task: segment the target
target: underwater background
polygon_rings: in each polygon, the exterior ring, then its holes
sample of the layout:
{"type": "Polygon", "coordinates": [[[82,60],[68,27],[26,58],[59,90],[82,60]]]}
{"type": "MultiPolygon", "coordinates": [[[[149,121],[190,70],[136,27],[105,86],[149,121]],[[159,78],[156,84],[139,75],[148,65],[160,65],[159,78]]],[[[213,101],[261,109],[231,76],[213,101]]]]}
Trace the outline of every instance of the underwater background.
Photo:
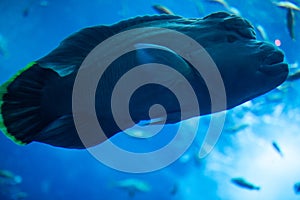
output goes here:
{"type": "MultiPolygon", "coordinates": [[[[209,200],[295,200],[300,199],[296,185],[300,180],[300,81],[294,80],[285,83],[277,89],[228,111],[225,125],[221,136],[216,146],[208,156],[200,159],[198,155],[203,135],[200,130],[193,144],[183,156],[171,165],[161,170],[143,174],[133,174],[116,171],[102,164],[85,150],[73,150],[54,147],[39,143],[33,143],[27,146],[18,146],[0,133],[0,176],[0,200],[27,199],[31,200],[70,199],[74,200],[85,199],[89,200],[116,199],[209,200]],[[260,190],[249,190],[233,183],[232,178],[242,178],[260,187],[260,190]]],[[[150,15],[157,14],[152,5],[159,4],[165,6],[178,15],[185,17],[203,17],[215,11],[229,11],[221,3],[205,0],[117,0],[111,1],[93,0],[0,0],[0,83],[3,83],[28,63],[45,55],[57,46],[67,36],[84,27],[105,24],[112,24],[122,20],[140,15],[150,15]]],[[[233,11],[248,19],[255,27],[260,26],[264,28],[267,38],[257,33],[258,39],[265,39],[273,43],[277,40],[278,44],[285,54],[291,73],[299,72],[300,48],[300,12],[295,11],[295,40],[291,40],[286,24],[286,10],[273,4],[271,0],[227,0],[233,11]]],[[[129,147],[136,143],[129,138],[121,135],[114,138],[123,146],[129,147]]],[[[182,122],[191,132],[195,127],[192,119],[182,122]]],[[[201,117],[200,123],[203,127],[207,126],[209,116],[201,117]]],[[[169,138],[162,135],[159,140],[163,145],[169,138]]],[[[168,126],[165,132],[172,131],[178,124],[168,126]]],[[[300,1],[293,1],[293,3],[300,5],[300,1]]]]}

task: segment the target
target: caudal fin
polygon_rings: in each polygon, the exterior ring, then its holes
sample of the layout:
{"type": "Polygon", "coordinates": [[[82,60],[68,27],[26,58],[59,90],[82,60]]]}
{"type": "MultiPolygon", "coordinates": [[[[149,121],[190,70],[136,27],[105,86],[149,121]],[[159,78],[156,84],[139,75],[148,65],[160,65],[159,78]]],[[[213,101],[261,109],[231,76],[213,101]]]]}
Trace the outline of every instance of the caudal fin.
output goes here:
{"type": "Polygon", "coordinates": [[[18,144],[27,144],[33,141],[33,138],[42,130],[46,123],[41,116],[40,108],[41,106],[42,91],[45,83],[49,77],[49,70],[41,69],[36,62],[32,62],[5,83],[0,86],[0,128],[3,133],[9,138],[18,144]],[[40,70],[44,70],[43,74],[40,70]]]}

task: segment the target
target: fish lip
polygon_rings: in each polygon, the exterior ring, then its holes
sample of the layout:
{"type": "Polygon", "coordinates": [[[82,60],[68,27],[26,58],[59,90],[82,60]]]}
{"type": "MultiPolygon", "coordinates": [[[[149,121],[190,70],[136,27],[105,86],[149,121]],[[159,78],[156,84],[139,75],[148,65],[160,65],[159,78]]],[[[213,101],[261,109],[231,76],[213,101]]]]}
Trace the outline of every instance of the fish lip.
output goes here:
{"type": "MultiPolygon", "coordinates": [[[[289,72],[288,68],[288,64],[284,62],[284,56],[283,52],[277,49],[269,49],[270,53],[265,57],[264,58],[262,63],[258,70],[263,73],[267,75],[274,76],[279,75],[283,75],[287,76],[288,72],[289,72]]],[[[267,49],[271,47],[272,46],[267,45],[263,48],[267,49]]]]}
{"type": "Polygon", "coordinates": [[[264,74],[271,76],[282,76],[286,78],[289,72],[288,68],[288,64],[283,62],[277,62],[279,63],[269,64],[264,64],[260,66],[258,70],[264,74]]]}
{"type": "Polygon", "coordinates": [[[282,51],[275,49],[277,50],[271,50],[271,52],[264,58],[263,63],[264,64],[270,65],[280,63],[284,61],[284,55],[282,51]]]}

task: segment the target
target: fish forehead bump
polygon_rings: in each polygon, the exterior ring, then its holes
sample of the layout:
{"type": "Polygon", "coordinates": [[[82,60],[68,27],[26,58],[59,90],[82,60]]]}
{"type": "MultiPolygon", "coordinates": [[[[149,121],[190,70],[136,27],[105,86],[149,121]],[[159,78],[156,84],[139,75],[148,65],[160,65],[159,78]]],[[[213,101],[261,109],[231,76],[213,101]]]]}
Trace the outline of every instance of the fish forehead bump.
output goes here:
{"type": "Polygon", "coordinates": [[[175,29],[180,31],[190,36],[195,39],[199,42],[204,46],[208,43],[218,43],[218,37],[222,38],[228,35],[236,35],[238,39],[256,39],[256,34],[253,25],[246,19],[239,16],[233,14],[229,14],[225,12],[218,12],[207,16],[203,18],[184,18],[176,19],[169,21],[165,24],[166,28],[175,29]]]}
{"type": "Polygon", "coordinates": [[[218,13],[213,13],[203,18],[202,17],[202,21],[209,22],[214,22],[209,24],[221,24],[225,26],[226,27],[231,27],[230,25],[239,27],[244,26],[248,28],[254,28],[252,24],[246,19],[234,14],[230,14],[226,12],[216,12],[218,13]]]}

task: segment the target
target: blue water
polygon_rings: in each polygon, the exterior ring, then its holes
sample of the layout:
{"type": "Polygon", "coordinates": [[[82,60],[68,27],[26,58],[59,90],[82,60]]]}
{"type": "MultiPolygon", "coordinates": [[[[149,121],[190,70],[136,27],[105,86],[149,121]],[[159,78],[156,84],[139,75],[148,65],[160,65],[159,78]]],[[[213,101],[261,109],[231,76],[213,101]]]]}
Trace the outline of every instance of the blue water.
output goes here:
{"type": "MultiPolygon", "coordinates": [[[[224,129],[219,141],[213,151],[203,159],[195,158],[200,148],[203,135],[199,133],[193,144],[183,156],[173,164],[158,171],[144,174],[133,174],[116,171],[102,164],[85,150],[71,150],[54,147],[38,143],[33,143],[27,146],[18,146],[1,134],[0,139],[0,169],[6,169],[22,177],[22,182],[13,186],[2,184],[0,188],[1,199],[18,199],[15,195],[21,191],[29,194],[25,199],[36,200],[71,199],[75,200],[84,199],[92,200],[109,199],[139,199],[146,200],[150,199],[225,200],[294,200],[299,199],[293,190],[293,185],[300,180],[300,130],[300,114],[299,109],[300,85],[299,80],[291,83],[285,83],[281,89],[273,91],[252,101],[237,107],[227,112],[227,117],[224,129]],[[130,196],[128,191],[116,186],[116,182],[133,178],[143,181],[151,187],[150,191],[144,192],[136,192],[134,196],[130,196]],[[261,191],[251,191],[234,185],[229,181],[235,177],[242,177],[261,187],[261,191]],[[271,145],[274,140],[278,143],[283,153],[282,158],[271,145]],[[233,129],[241,125],[245,125],[241,128],[233,129]]],[[[80,0],[50,0],[46,1],[32,0],[25,1],[9,0],[0,0],[0,39],[6,54],[0,56],[0,82],[2,83],[28,63],[43,56],[56,47],[61,40],[72,33],[84,27],[102,24],[111,24],[121,20],[140,15],[155,14],[151,6],[155,4],[165,5],[177,14],[186,17],[201,17],[216,11],[226,10],[222,5],[204,0],[117,0],[113,1],[95,0],[84,1],[80,0]],[[195,1],[203,7],[199,11],[196,7],[195,1]]],[[[300,59],[300,33],[299,29],[300,13],[296,13],[295,41],[290,39],[285,23],[286,11],[276,7],[269,1],[252,0],[248,1],[227,0],[229,4],[239,10],[242,16],[248,19],[255,25],[261,24],[265,29],[271,43],[280,38],[281,44],[280,48],[285,52],[287,62],[297,70],[297,65],[300,59]]],[[[122,135],[114,139],[119,141],[121,146],[131,146],[134,142],[122,135]]],[[[166,132],[175,129],[177,125],[168,127],[166,132]]],[[[205,125],[208,117],[204,117],[201,125],[205,125]]]]}

